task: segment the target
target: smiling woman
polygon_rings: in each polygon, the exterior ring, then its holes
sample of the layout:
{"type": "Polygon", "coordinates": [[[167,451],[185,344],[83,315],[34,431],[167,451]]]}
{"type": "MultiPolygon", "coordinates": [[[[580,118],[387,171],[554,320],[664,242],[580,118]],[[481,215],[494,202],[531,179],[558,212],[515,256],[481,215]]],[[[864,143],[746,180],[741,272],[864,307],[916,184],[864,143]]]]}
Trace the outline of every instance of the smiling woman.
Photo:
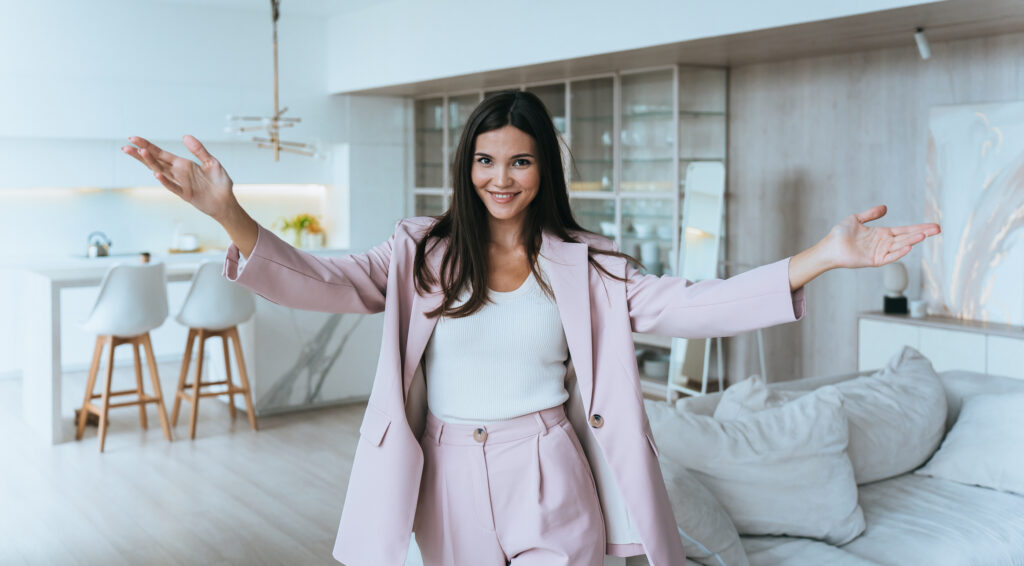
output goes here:
{"type": "Polygon", "coordinates": [[[221,223],[236,243],[228,250],[224,274],[276,303],[291,307],[332,312],[384,312],[386,322],[376,375],[351,473],[333,556],[347,565],[403,565],[412,531],[427,566],[462,563],[455,557],[468,557],[482,566],[529,563],[602,566],[605,553],[623,557],[645,553],[653,566],[681,565],[685,560],[640,394],[632,332],[687,338],[726,336],[803,318],[805,283],[830,268],[882,265],[903,257],[913,245],[940,230],[934,223],[888,229],[864,224],[885,214],[884,205],[848,217],[815,246],[796,255],[724,280],[692,281],[644,273],[608,239],[580,228],[570,208],[558,134],[541,100],[529,92],[506,91],[490,95],[473,110],[462,130],[452,169],[453,204],[443,215],[400,220],[391,238],[365,253],[322,259],[291,247],[254,221],[233,196],[231,178],[194,137],[184,140],[201,165],[166,152],[139,137],[123,150],[149,166],[163,185],[221,223]]]}

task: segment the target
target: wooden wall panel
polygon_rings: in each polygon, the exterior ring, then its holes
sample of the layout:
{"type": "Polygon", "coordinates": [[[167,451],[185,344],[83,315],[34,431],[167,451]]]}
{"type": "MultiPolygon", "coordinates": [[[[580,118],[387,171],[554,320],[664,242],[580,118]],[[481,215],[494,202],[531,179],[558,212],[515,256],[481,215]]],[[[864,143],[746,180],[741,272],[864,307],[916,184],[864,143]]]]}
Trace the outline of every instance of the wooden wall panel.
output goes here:
{"type": "MultiPolygon", "coordinates": [[[[920,60],[908,29],[906,47],[736,67],[731,70],[727,216],[727,253],[729,260],[758,265],[790,256],[820,240],[842,217],[878,204],[888,204],[890,213],[880,221],[891,225],[918,222],[924,217],[925,154],[930,106],[1024,100],[1024,33],[932,44],[932,59],[920,60]]],[[[807,317],[799,323],[765,330],[766,359],[769,380],[778,381],[805,376],[843,373],[857,370],[857,311],[882,309],[882,275],[877,269],[831,271],[807,286],[807,317]]],[[[727,374],[731,382],[757,372],[756,340],[752,334],[727,340],[727,374]]],[[[915,250],[903,260],[910,274],[909,297],[920,296],[921,250],[915,250]]]]}

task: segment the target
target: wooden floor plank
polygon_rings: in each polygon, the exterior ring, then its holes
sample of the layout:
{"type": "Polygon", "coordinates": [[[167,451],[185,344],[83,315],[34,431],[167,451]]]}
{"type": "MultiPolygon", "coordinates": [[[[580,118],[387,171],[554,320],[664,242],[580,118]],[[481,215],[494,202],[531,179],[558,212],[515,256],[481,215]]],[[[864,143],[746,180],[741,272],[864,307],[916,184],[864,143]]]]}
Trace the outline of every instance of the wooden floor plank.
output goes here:
{"type": "MultiPolygon", "coordinates": [[[[0,468],[0,501],[18,503],[0,507],[0,557],[1,564],[133,564],[176,565],[209,564],[337,564],[330,556],[365,404],[260,418],[260,432],[252,431],[242,410],[232,423],[225,404],[211,399],[201,404],[195,441],[188,440],[188,418],[180,418],[169,444],[158,426],[141,430],[137,408],[111,409],[105,453],[98,453],[97,427],[87,427],[83,440],[50,446],[35,438],[20,417],[21,381],[9,380],[0,382],[0,452],[6,456],[0,468]]],[[[66,374],[63,385],[64,412],[71,432],[71,416],[83,397],[86,373],[66,374]]],[[[160,364],[165,399],[173,399],[177,364],[160,364]]],[[[113,382],[114,389],[135,386],[131,366],[117,369],[113,382]]],[[[159,422],[155,407],[149,406],[146,413],[151,422],[159,422]]]]}

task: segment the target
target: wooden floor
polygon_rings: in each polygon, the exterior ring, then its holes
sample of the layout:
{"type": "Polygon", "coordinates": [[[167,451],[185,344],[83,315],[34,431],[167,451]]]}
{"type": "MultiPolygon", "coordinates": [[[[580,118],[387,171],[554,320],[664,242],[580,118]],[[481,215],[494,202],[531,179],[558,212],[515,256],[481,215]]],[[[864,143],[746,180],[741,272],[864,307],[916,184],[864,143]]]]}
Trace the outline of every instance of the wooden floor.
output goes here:
{"type": "MultiPolygon", "coordinates": [[[[231,423],[226,404],[211,398],[202,399],[195,441],[188,440],[188,405],[184,406],[171,443],[163,438],[155,407],[148,408],[149,430],[141,430],[137,407],[111,409],[105,453],[99,454],[95,426],[87,427],[84,440],[51,446],[34,437],[21,418],[21,381],[0,381],[0,565],[235,565],[295,565],[338,564],[330,557],[365,404],[261,418],[259,432],[252,432],[243,412],[231,423]]],[[[84,396],[85,373],[67,374],[63,383],[65,412],[69,418],[84,396]]],[[[169,416],[178,366],[164,364],[159,369],[169,416]]],[[[113,388],[135,386],[131,368],[118,368],[113,388]]]]}

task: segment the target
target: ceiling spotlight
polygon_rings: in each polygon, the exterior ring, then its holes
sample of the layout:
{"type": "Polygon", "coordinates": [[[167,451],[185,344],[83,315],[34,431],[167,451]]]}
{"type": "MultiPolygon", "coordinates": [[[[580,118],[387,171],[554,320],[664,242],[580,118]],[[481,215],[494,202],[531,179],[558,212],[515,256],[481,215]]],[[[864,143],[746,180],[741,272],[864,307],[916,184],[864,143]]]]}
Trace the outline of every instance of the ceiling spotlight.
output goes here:
{"type": "Polygon", "coordinates": [[[924,28],[918,27],[914,33],[914,37],[920,56],[924,60],[928,60],[931,55],[931,49],[927,37],[926,37],[924,28]]]}

